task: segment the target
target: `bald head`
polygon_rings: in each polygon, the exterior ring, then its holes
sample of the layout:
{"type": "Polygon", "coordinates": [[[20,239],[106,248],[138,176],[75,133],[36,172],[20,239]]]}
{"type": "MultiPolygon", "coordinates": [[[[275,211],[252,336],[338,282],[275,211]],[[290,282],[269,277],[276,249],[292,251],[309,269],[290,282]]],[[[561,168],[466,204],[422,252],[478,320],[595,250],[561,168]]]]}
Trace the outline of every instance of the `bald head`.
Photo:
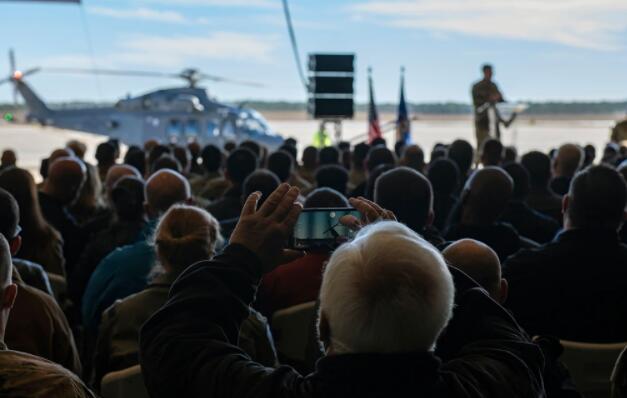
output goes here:
{"type": "Polygon", "coordinates": [[[513,193],[513,182],[510,176],[502,169],[498,167],[487,167],[478,170],[468,179],[462,197],[462,222],[475,225],[490,225],[497,221],[503,212],[513,193]]]}
{"type": "Polygon", "coordinates": [[[147,211],[151,217],[156,217],[162,214],[166,211],[174,204],[190,200],[191,195],[189,183],[181,174],[175,171],[167,169],[163,169],[156,172],[147,180],[145,188],[145,195],[147,206],[147,211]]]}
{"type": "Polygon", "coordinates": [[[78,158],[83,159],[87,149],[86,145],[82,142],[77,140],[71,140],[67,142],[66,146],[71,149],[78,158]]]}
{"type": "Polygon", "coordinates": [[[48,161],[49,167],[58,159],[64,157],[70,157],[74,156],[74,152],[69,148],[59,148],[61,149],[57,149],[53,150],[48,158],[48,161]]]}
{"type": "Polygon", "coordinates": [[[573,144],[564,144],[558,149],[553,160],[553,170],[554,176],[573,177],[582,165],[584,158],[584,152],[580,146],[573,144]]]}
{"type": "Polygon", "coordinates": [[[505,301],[503,283],[501,277],[501,265],[497,254],[488,246],[478,241],[470,239],[463,239],[453,243],[445,249],[442,253],[447,262],[451,265],[461,270],[468,275],[487,291],[494,300],[501,302],[505,301]]]}
{"type": "Polygon", "coordinates": [[[54,197],[65,205],[71,204],[76,198],[86,178],[86,167],[80,160],[74,157],[61,157],[50,164],[47,178],[44,187],[45,192],[54,197]]]}
{"type": "Polygon", "coordinates": [[[138,170],[134,167],[126,164],[121,164],[112,166],[108,171],[105,180],[105,186],[106,192],[111,192],[111,191],[118,180],[119,181],[122,177],[129,176],[136,177],[141,179],[142,177],[138,170]]]}
{"type": "Polygon", "coordinates": [[[0,298],[2,297],[2,293],[5,287],[11,282],[12,274],[12,267],[11,254],[8,242],[4,235],[0,233],[0,298]]]}
{"type": "Polygon", "coordinates": [[[422,149],[417,145],[411,145],[406,147],[403,151],[402,156],[400,162],[401,165],[411,168],[420,172],[423,172],[425,164],[424,161],[424,153],[422,149]]]}
{"type": "Polygon", "coordinates": [[[8,149],[3,151],[1,156],[0,165],[3,167],[15,166],[17,162],[17,158],[15,152],[12,150],[8,149]]]}

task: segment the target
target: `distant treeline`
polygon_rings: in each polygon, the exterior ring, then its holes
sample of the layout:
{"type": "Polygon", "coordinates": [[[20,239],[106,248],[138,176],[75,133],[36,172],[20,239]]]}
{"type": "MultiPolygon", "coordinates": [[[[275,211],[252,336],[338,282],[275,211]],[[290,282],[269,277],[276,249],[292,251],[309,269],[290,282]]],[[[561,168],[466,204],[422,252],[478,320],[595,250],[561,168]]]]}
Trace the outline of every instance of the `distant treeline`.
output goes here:
{"type": "MultiPolygon", "coordinates": [[[[609,101],[593,102],[536,102],[528,101],[529,107],[525,113],[531,115],[564,114],[624,114],[627,110],[627,101],[613,102],[609,101]]],[[[444,102],[442,103],[434,103],[408,104],[411,113],[418,114],[449,115],[463,115],[472,113],[471,104],[458,102],[444,102]]],[[[306,103],[302,102],[274,101],[259,101],[251,100],[235,102],[260,111],[292,111],[305,112],[307,108],[306,103]]],[[[111,104],[105,103],[71,102],[51,104],[52,108],[60,109],[65,108],[74,108],[82,106],[106,106],[111,104]]],[[[396,112],[398,104],[390,103],[381,103],[377,105],[380,112],[396,112]]],[[[23,110],[23,105],[16,108],[13,104],[5,103],[0,103],[0,112],[23,110]]],[[[356,112],[366,112],[368,104],[356,104],[356,112]]]]}

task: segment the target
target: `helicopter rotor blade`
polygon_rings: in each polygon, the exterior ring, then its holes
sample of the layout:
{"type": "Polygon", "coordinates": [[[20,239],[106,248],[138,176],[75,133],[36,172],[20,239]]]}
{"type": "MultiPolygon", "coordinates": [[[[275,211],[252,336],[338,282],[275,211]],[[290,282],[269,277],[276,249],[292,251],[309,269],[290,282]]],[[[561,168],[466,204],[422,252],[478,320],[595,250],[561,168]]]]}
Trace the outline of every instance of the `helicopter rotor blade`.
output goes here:
{"type": "MultiPolygon", "coordinates": [[[[13,48],[9,49],[9,58],[10,70],[11,76],[14,76],[16,71],[16,67],[15,54],[13,48]]],[[[14,85],[12,95],[13,93],[13,101],[14,105],[18,105],[18,93],[17,86],[16,88],[14,85]]]]}
{"type": "Polygon", "coordinates": [[[239,85],[254,87],[264,87],[264,85],[256,82],[245,81],[234,79],[227,78],[218,76],[201,73],[198,77],[202,80],[207,80],[222,83],[234,84],[239,85]]]}
{"type": "Polygon", "coordinates": [[[41,68],[47,72],[59,73],[86,74],[107,75],[124,76],[147,77],[179,78],[180,74],[147,71],[127,70],[100,69],[78,68],[51,67],[41,68]]]}

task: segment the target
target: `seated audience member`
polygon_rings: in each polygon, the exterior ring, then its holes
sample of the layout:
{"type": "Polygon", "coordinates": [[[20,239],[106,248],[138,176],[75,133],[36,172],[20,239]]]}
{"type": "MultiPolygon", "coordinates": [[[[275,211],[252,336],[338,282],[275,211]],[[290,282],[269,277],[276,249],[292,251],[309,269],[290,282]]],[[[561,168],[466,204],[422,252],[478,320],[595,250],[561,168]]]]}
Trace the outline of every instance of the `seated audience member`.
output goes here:
{"type": "Polygon", "coordinates": [[[509,175],[512,179],[514,183],[512,198],[508,204],[506,209],[501,218],[502,221],[509,223],[523,236],[542,244],[550,241],[554,238],[560,227],[558,223],[550,217],[535,211],[527,205],[526,200],[530,189],[529,174],[523,166],[517,163],[511,163],[502,167],[509,175]]]}
{"type": "Polygon", "coordinates": [[[17,162],[17,157],[14,151],[9,149],[5,149],[2,153],[0,160],[0,171],[9,167],[13,167],[16,166],[17,162]]]}
{"type": "Polygon", "coordinates": [[[394,168],[396,165],[396,158],[393,152],[383,145],[371,147],[364,162],[366,171],[366,180],[359,185],[351,192],[350,196],[355,197],[364,196],[369,199],[372,199],[374,192],[374,184],[378,175],[390,168],[394,168]],[[377,175],[374,170],[381,166],[388,166],[388,169],[380,168],[377,175]]]}
{"type": "Polygon", "coordinates": [[[335,147],[329,146],[323,148],[319,150],[318,157],[318,166],[331,165],[341,165],[340,151],[335,147]]]}
{"type": "Polygon", "coordinates": [[[394,213],[398,221],[404,224],[417,233],[421,235],[432,244],[436,246],[442,245],[444,241],[439,234],[431,227],[434,219],[433,202],[433,192],[429,180],[417,171],[407,167],[400,167],[385,172],[378,177],[375,184],[374,197],[374,202],[394,213]]]}
{"type": "Polygon", "coordinates": [[[521,159],[521,163],[529,173],[530,190],[525,202],[533,209],[543,214],[550,216],[561,224],[562,220],[562,202],[561,197],[552,191],[550,187],[551,171],[551,161],[549,156],[539,151],[533,151],[524,155],[521,159]]]}
{"type": "Polygon", "coordinates": [[[516,162],[518,158],[518,154],[517,150],[515,146],[506,146],[504,149],[504,153],[503,164],[512,163],[512,162],[516,162]]]}
{"type": "MultiPolygon", "coordinates": [[[[71,214],[80,226],[87,223],[93,223],[94,219],[98,219],[102,218],[103,214],[107,213],[104,201],[102,197],[103,186],[96,167],[87,163],[83,162],[85,166],[85,180],[80,189],[78,196],[72,205],[68,209],[71,214]]],[[[99,222],[95,222],[92,228],[102,227],[103,222],[100,219],[99,222]]]]}
{"type": "Polygon", "coordinates": [[[315,183],[315,172],[318,166],[318,149],[313,146],[309,146],[304,149],[301,159],[302,161],[302,166],[297,170],[300,176],[311,184],[315,183]]]}
{"type": "Polygon", "coordinates": [[[339,192],[340,194],[345,195],[347,194],[349,175],[345,168],[338,165],[327,165],[319,168],[315,175],[317,188],[322,188],[327,187],[339,192]]]}
{"type": "Polygon", "coordinates": [[[240,213],[242,205],[241,199],[242,193],[242,185],[244,181],[257,167],[258,163],[258,159],[253,152],[245,147],[240,147],[232,152],[227,159],[225,177],[231,184],[230,188],[224,192],[222,197],[209,205],[207,209],[210,213],[220,221],[237,217],[240,213]]]}
{"type": "Polygon", "coordinates": [[[248,140],[244,141],[239,144],[239,148],[245,148],[250,150],[256,157],[258,161],[258,164],[263,164],[264,162],[263,161],[265,156],[264,154],[264,150],[261,145],[257,142],[252,140],[248,140]]]}
{"type": "Polygon", "coordinates": [[[204,174],[204,170],[199,162],[201,154],[201,148],[200,144],[196,141],[190,141],[187,146],[189,153],[190,157],[189,162],[190,160],[190,173],[193,177],[200,176],[204,174]]]}
{"type": "Polygon", "coordinates": [[[430,163],[432,163],[436,160],[442,158],[448,158],[448,151],[447,147],[443,146],[438,146],[436,145],[433,149],[430,156],[430,163]]]}
{"type": "Polygon", "coordinates": [[[290,154],[284,151],[279,150],[273,153],[268,157],[267,164],[267,168],[277,176],[281,182],[287,182],[290,178],[292,174],[294,165],[293,160],[290,154]]]}
{"type": "Polygon", "coordinates": [[[165,170],[165,169],[174,171],[178,173],[183,173],[182,167],[178,161],[173,155],[167,154],[162,154],[158,159],[153,162],[150,171],[151,175],[160,170],[165,170]]]}
{"type": "Polygon", "coordinates": [[[502,143],[497,139],[493,138],[488,138],[483,142],[481,154],[481,162],[484,167],[489,166],[499,166],[503,163],[504,153],[504,147],[502,143]]]}
{"type": "Polygon", "coordinates": [[[237,150],[237,146],[236,142],[232,141],[228,141],[224,143],[223,147],[226,152],[227,153],[229,154],[232,153],[236,148],[237,150]]]}
{"type": "Polygon", "coordinates": [[[442,255],[449,265],[456,267],[465,273],[469,276],[488,292],[489,295],[497,302],[501,304],[505,302],[508,292],[508,284],[506,280],[502,278],[501,264],[497,255],[490,247],[478,241],[470,239],[464,239],[454,242],[442,251],[442,255]]]}
{"type": "Polygon", "coordinates": [[[459,219],[453,220],[444,238],[450,240],[458,240],[464,238],[471,238],[483,242],[492,248],[498,255],[501,261],[518,251],[523,246],[537,246],[523,241],[516,230],[508,224],[501,223],[499,220],[504,212],[512,196],[513,188],[513,180],[501,168],[488,166],[473,173],[468,180],[460,198],[458,211],[459,219]]]}
{"type": "MultiPolygon", "coordinates": [[[[309,181],[301,177],[298,171],[297,154],[298,156],[297,149],[295,146],[288,144],[283,144],[277,152],[285,153],[290,155],[290,175],[286,182],[293,186],[297,186],[301,191],[303,193],[307,193],[311,191],[312,185],[309,181]]],[[[277,167],[281,168],[279,163],[283,163],[283,168],[288,165],[286,159],[281,160],[282,156],[277,159],[276,156],[272,162],[274,165],[270,167],[271,162],[270,158],[271,154],[267,162],[268,169],[272,170],[273,167],[277,167]]]]}
{"type": "Polygon", "coordinates": [[[125,164],[133,167],[138,170],[142,177],[146,175],[146,154],[142,149],[138,148],[129,148],[123,160],[125,164]]]}
{"type": "MultiPolygon", "coordinates": [[[[96,353],[94,360],[95,385],[99,385],[102,378],[108,372],[119,370],[138,364],[139,330],[142,324],[167,301],[170,286],[182,271],[195,263],[212,258],[221,239],[218,221],[205,211],[199,208],[183,205],[175,205],[164,215],[156,229],[154,238],[157,260],[153,270],[154,277],[146,289],[116,302],[104,312],[100,329],[96,353]]],[[[274,366],[276,362],[275,350],[269,338],[267,322],[254,310],[242,326],[239,338],[239,344],[251,357],[267,366],[274,366]]]]}
{"type": "MultiPolygon", "coordinates": [[[[383,164],[378,166],[371,172],[369,172],[368,178],[366,182],[366,189],[364,197],[369,200],[374,200],[374,194],[377,178],[378,180],[379,176],[388,171],[392,170],[396,168],[396,166],[391,164],[383,164]]],[[[350,197],[355,197],[354,193],[350,197]]]]}
{"type": "Polygon", "coordinates": [[[584,160],[584,154],[582,149],[578,145],[572,144],[565,144],[559,147],[553,159],[552,168],[552,178],[550,185],[552,191],[561,196],[568,194],[570,183],[575,174],[580,170],[584,160]]]}
{"type": "Polygon", "coordinates": [[[5,335],[7,324],[18,293],[22,288],[12,282],[11,254],[6,240],[0,233],[0,376],[0,397],[57,398],[95,398],[95,396],[76,375],[61,366],[40,357],[14,350],[11,346],[7,346],[5,335]]]}
{"type": "Polygon", "coordinates": [[[370,147],[367,143],[363,142],[356,145],[355,146],[352,153],[351,166],[349,176],[349,184],[348,189],[351,191],[355,189],[358,186],[366,181],[365,161],[369,151],[370,147]]]}
{"type": "Polygon", "coordinates": [[[118,247],[129,245],[143,238],[142,232],[146,224],[144,214],[144,181],[134,176],[124,176],[116,182],[109,194],[113,212],[109,226],[92,237],[84,249],[78,262],[74,273],[68,281],[68,285],[70,296],[75,304],[80,308],[82,298],[89,279],[101,260],[118,247]]]}
{"type": "Polygon", "coordinates": [[[0,172],[0,187],[6,190],[14,197],[18,204],[20,213],[20,222],[22,243],[19,253],[19,258],[40,264],[46,272],[61,275],[65,275],[65,260],[63,254],[63,241],[60,234],[46,220],[42,214],[36,187],[33,177],[27,170],[18,168],[10,168],[0,172]]]}
{"type": "Polygon", "coordinates": [[[398,159],[399,158],[400,159],[402,157],[404,149],[406,148],[406,143],[404,140],[400,140],[396,142],[394,146],[394,152],[398,159]]]}
{"type": "Polygon", "coordinates": [[[411,146],[404,147],[402,152],[400,158],[399,164],[413,169],[421,173],[424,173],[425,166],[424,157],[424,153],[420,146],[416,145],[409,145],[411,146]]]}
{"type": "MultiPolygon", "coordinates": [[[[292,262],[280,266],[263,276],[254,305],[261,313],[270,318],[275,311],[287,308],[296,305],[317,300],[319,294],[324,264],[330,258],[330,249],[309,250],[306,255],[292,262]]],[[[319,208],[350,207],[348,200],[341,193],[329,188],[318,188],[308,195],[303,208],[319,208]]]]}
{"type": "Polygon", "coordinates": [[[115,164],[116,156],[116,148],[112,142],[105,142],[98,145],[96,149],[95,157],[97,161],[97,167],[100,181],[104,181],[109,168],[115,164]]]}
{"type": "Polygon", "coordinates": [[[44,182],[43,186],[39,193],[39,202],[43,216],[61,235],[63,239],[63,252],[65,260],[65,266],[68,276],[71,274],[85,243],[85,235],[74,217],[70,214],[68,209],[76,200],[85,179],[86,170],[84,164],[77,158],[63,157],[56,160],[50,165],[48,178],[44,182]]]}
{"type": "MultiPolygon", "coordinates": [[[[256,192],[261,192],[262,196],[260,202],[262,203],[280,184],[279,178],[271,171],[265,169],[261,169],[255,171],[246,178],[243,185],[242,203],[244,203],[247,197],[256,192]]],[[[228,240],[240,217],[230,219],[221,221],[220,224],[223,236],[228,240]]]]}
{"type": "Polygon", "coordinates": [[[106,178],[104,182],[104,187],[107,198],[106,199],[110,206],[111,202],[111,198],[110,195],[115,185],[118,181],[124,177],[129,176],[136,177],[134,178],[142,179],[141,173],[134,167],[130,165],[126,164],[121,164],[119,165],[115,165],[110,168],[107,174],[106,178]]]}
{"type": "Polygon", "coordinates": [[[583,163],[581,168],[583,169],[587,167],[592,165],[596,157],[596,149],[593,145],[589,144],[588,144],[583,148],[584,152],[584,158],[583,163]]]}
{"type": "MultiPolygon", "coordinates": [[[[13,269],[13,282],[19,287],[19,293],[16,299],[5,330],[4,341],[13,349],[40,356],[57,363],[80,375],[81,366],[71,329],[62,311],[52,296],[26,284],[22,280],[17,270],[13,269]]],[[[21,242],[19,227],[19,210],[16,200],[5,190],[0,189],[0,234],[8,239],[10,256],[14,256],[19,250],[21,242]]]]}
{"type": "Polygon", "coordinates": [[[74,140],[69,140],[66,144],[67,148],[71,149],[76,157],[82,160],[84,160],[85,153],[87,152],[87,147],[83,142],[76,140],[72,139],[74,140]]]}
{"type": "Polygon", "coordinates": [[[180,166],[181,170],[181,174],[187,177],[190,177],[191,159],[191,155],[187,147],[179,145],[175,145],[173,148],[173,156],[177,161],[180,166]]]}
{"type": "Polygon", "coordinates": [[[564,231],[559,234],[554,241],[537,249],[522,251],[509,259],[504,265],[504,274],[510,285],[510,293],[506,305],[514,314],[522,326],[532,335],[545,334],[568,340],[600,343],[623,342],[627,333],[627,283],[627,246],[619,242],[617,232],[624,219],[627,191],[625,182],[615,169],[604,166],[593,166],[577,174],[564,201],[564,231]]]}
{"type": "Polygon", "coordinates": [[[191,197],[189,185],[186,179],[180,174],[170,170],[161,170],[154,174],[147,180],[144,193],[145,199],[145,212],[150,221],[141,232],[142,238],[130,245],[119,248],[112,252],[99,263],[88,282],[82,301],[82,310],[83,322],[87,331],[95,332],[98,326],[102,312],[116,300],[137,292],[145,288],[150,270],[154,262],[154,249],[149,241],[158,218],[176,203],[188,202],[191,197]]]}
{"type": "Polygon", "coordinates": [[[469,176],[470,175],[474,159],[474,148],[470,143],[461,139],[459,139],[452,142],[448,148],[448,157],[457,164],[460,174],[460,183],[459,190],[463,189],[469,176]]]}
{"type": "MultiPolygon", "coordinates": [[[[318,361],[315,373],[305,378],[289,367],[269,369],[253,361],[235,346],[241,322],[248,316],[248,306],[255,296],[257,283],[263,274],[299,253],[282,249],[299,215],[298,191],[284,184],[256,211],[257,195],[252,195],[247,201],[229,247],[221,255],[188,268],[173,285],[169,301],[142,327],[140,341],[140,360],[146,386],[152,397],[170,397],[174,395],[236,397],[246,396],[269,397],[359,396],[372,397],[407,395],[453,397],[526,397],[543,395],[542,376],[543,358],[536,346],[531,344],[511,316],[459,271],[448,270],[440,253],[407,227],[395,222],[382,222],[363,228],[354,239],[334,252],[324,272],[320,296],[319,332],[327,356],[318,361]],[[438,344],[438,351],[448,349],[441,361],[434,352],[439,337],[457,344],[438,344]]],[[[364,223],[391,215],[365,202],[353,200],[352,204],[365,214],[364,223]]]]}
{"type": "Polygon", "coordinates": [[[222,196],[225,191],[230,187],[230,183],[223,175],[223,167],[226,157],[223,151],[215,145],[209,144],[203,148],[201,153],[202,165],[204,170],[203,174],[190,180],[192,191],[195,196],[208,200],[214,200],[222,196]]]}
{"type": "Polygon", "coordinates": [[[435,216],[433,224],[439,231],[445,231],[448,224],[449,217],[452,211],[456,206],[458,202],[456,195],[460,181],[460,177],[459,170],[455,162],[446,158],[438,158],[430,164],[427,175],[433,189],[434,199],[434,212],[435,216]]]}
{"type": "Polygon", "coordinates": [[[154,168],[154,163],[160,158],[164,155],[172,155],[172,150],[169,146],[161,144],[157,144],[151,148],[148,152],[147,161],[147,172],[149,176],[154,168]]]}

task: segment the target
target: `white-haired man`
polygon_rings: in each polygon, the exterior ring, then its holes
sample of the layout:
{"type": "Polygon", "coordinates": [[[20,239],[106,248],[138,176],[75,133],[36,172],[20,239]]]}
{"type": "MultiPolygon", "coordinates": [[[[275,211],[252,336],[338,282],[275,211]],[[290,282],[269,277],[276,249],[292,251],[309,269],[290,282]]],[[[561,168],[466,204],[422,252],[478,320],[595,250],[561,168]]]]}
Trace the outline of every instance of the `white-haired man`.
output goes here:
{"type": "MultiPolygon", "coordinates": [[[[188,268],[173,285],[168,303],[142,327],[140,360],[147,388],[152,397],[190,396],[235,397],[365,397],[410,396],[430,397],[541,396],[543,392],[541,373],[543,361],[538,349],[529,342],[510,316],[471,281],[455,271],[449,272],[441,255],[429,244],[408,228],[390,221],[364,227],[352,242],[344,245],[332,255],[324,275],[320,297],[320,333],[327,356],[318,361],[315,373],[305,378],[289,367],[266,368],[254,362],[236,347],[239,326],[246,316],[262,274],[303,254],[283,248],[302,209],[296,202],[299,190],[283,183],[257,210],[258,193],[252,194],[245,203],[240,220],[231,237],[231,243],[221,255],[188,268]],[[441,346],[444,363],[433,353],[436,342],[441,346]],[[447,332],[441,334],[448,321],[447,332]]],[[[351,204],[359,209],[365,225],[382,218],[393,219],[392,214],[365,200],[352,200],[351,204]]]]}

